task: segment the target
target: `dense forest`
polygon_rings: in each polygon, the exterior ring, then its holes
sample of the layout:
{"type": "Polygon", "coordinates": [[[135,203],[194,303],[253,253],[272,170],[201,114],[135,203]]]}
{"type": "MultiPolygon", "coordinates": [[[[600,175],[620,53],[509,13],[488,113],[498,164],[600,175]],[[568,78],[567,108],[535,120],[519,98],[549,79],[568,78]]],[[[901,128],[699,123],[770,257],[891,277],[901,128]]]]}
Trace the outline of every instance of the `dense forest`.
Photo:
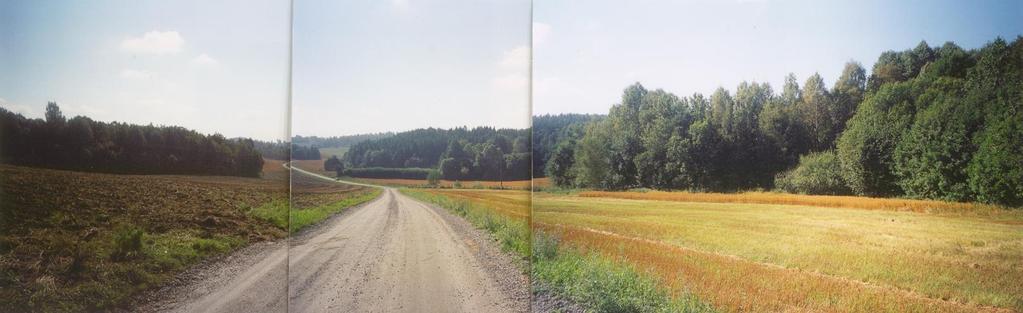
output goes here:
{"type": "Polygon", "coordinates": [[[317,160],[321,159],[321,155],[318,146],[305,146],[292,143],[291,146],[291,160],[317,160]]]}
{"type": "Polygon", "coordinates": [[[469,129],[463,127],[452,129],[420,129],[398,133],[386,138],[364,141],[350,147],[344,158],[349,174],[361,174],[365,177],[374,177],[375,172],[384,175],[398,175],[402,173],[409,175],[426,175],[421,169],[438,169],[444,179],[455,180],[515,180],[528,179],[530,171],[529,131],[522,129],[497,129],[490,127],[480,127],[469,129]],[[385,168],[416,168],[417,170],[401,172],[381,170],[385,168]],[[358,170],[361,168],[378,168],[374,170],[358,170]]]}
{"type": "MultiPolygon", "coordinates": [[[[546,165],[549,159],[556,150],[561,152],[564,146],[573,145],[576,139],[582,136],[586,123],[602,119],[606,115],[582,114],[561,114],[557,115],[541,115],[532,117],[532,157],[533,177],[546,177],[546,165]]],[[[554,175],[560,177],[564,175],[554,175]]],[[[559,169],[551,169],[557,171],[559,169]]]]}
{"type": "MultiPolygon", "coordinates": [[[[620,103],[613,106],[607,117],[582,125],[565,122],[556,144],[537,136],[534,151],[548,151],[543,160],[546,172],[557,185],[609,189],[640,187],[705,191],[728,191],[775,188],[790,192],[822,194],[853,194],[871,196],[898,196],[956,201],[976,201],[1018,206],[1023,204],[1023,40],[1017,37],[1011,44],[999,38],[976,50],[965,50],[951,42],[935,48],[923,42],[911,50],[883,52],[869,73],[858,63],[849,61],[831,89],[817,73],[807,78],[800,87],[795,75],[788,75],[779,94],[766,83],[742,82],[733,92],[720,88],[708,97],[698,94],[683,98],[661,90],[648,90],[638,83],[625,89],[620,103]]],[[[551,136],[539,131],[533,135],[551,136]]]]}
{"type": "Polygon", "coordinates": [[[259,177],[264,162],[251,139],[227,139],[220,134],[206,135],[180,127],[168,126],[137,125],[115,122],[109,123],[96,121],[80,115],[70,119],[65,118],[57,104],[50,101],[46,108],[45,119],[30,119],[0,107],[0,159],[2,163],[71,170],[131,174],[164,174],[221,175],[259,177]]]}
{"type": "Polygon", "coordinates": [[[390,137],[395,134],[392,132],[383,132],[385,133],[363,134],[344,136],[321,137],[315,136],[294,136],[292,139],[292,143],[297,145],[304,146],[329,147],[349,147],[364,141],[380,139],[390,137]]]}
{"type": "MultiPolygon", "coordinates": [[[[269,141],[253,140],[254,147],[264,158],[276,160],[286,160],[290,159],[290,154],[289,143],[281,140],[269,141]]],[[[236,139],[242,139],[241,137],[236,139]]]]}

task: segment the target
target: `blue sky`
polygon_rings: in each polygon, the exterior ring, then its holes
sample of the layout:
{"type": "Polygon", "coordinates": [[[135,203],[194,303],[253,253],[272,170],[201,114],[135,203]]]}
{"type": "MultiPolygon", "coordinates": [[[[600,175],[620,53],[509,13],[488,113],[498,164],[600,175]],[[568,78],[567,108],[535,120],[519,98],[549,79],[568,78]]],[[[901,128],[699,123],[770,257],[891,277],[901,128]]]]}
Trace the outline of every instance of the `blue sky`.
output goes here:
{"type": "Polygon", "coordinates": [[[528,72],[529,68],[530,2],[525,0],[357,0],[353,1],[295,1],[293,96],[293,133],[301,135],[336,135],[388,131],[399,131],[425,127],[488,126],[523,128],[529,125],[528,72]]]}
{"type": "MultiPolygon", "coordinates": [[[[731,90],[742,80],[769,82],[777,90],[786,74],[792,72],[801,80],[818,71],[830,86],[846,61],[857,60],[869,69],[882,51],[908,49],[924,39],[934,47],[951,40],[966,48],[976,48],[998,36],[1011,39],[1023,32],[1023,1],[785,1],[763,0],[702,1],[626,1],[536,0],[532,5],[526,0],[377,0],[321,1],[305,0],[295,2],[291,132],[303,135],[338,135],[432,127],[480,126],[527,127],[531,113],[602,113],[619,100],[622,89],[633,82],[683,95],[710,93],[720,85],[731,90]],[[533,106],[529,107],[530,61],[532,52],[533,106]]],[[[179,125],[209,133],[279,140],[288,135],[289,5],[288,1],[61,1],[39,2],[0,0],[0,106],[33,117],[41,117],[46,101],[58,101],[67,116],[86,115],[98,120],[179,125]]]]}
{"type": "Polygon", "coordinates": [[[290,4],[286,1],[259,0],[215,1],[5,1],[0,1],[0,76],[0,106],[31,117],[41,117],[47,101],[58,101],[66,116],[85,115],[97,120],[163,125],[178,125],[208,133],[218,132],[228,137],[241,136],[265,139],[287,139],[290,4]]]}
{"type": "Polygon", "coordinates": [[[743,80],[768,82],[778,91],[786,73],[794,72],[801,84],[811,74],[819,72],[829,87],[838,76],[845,62],[852,60],[860,61],[868,71],[882,51],[910,49],[924,39],[933,47],[952,40],[964,48],[976,48],[998,36],[1011,40],[1023,32],[1023,1],[717,1],[597,1],[539,0],[534,2],[533,78],[534,88],[533,114],[574,112],[583,113],[605,113],[612,104],[619,102],[622,90],[631,83],[640,82],[649,89],[661,88],[679,95],[689,95],[698,92],[708,95],[719,86],[732,90],[743,80]]]}

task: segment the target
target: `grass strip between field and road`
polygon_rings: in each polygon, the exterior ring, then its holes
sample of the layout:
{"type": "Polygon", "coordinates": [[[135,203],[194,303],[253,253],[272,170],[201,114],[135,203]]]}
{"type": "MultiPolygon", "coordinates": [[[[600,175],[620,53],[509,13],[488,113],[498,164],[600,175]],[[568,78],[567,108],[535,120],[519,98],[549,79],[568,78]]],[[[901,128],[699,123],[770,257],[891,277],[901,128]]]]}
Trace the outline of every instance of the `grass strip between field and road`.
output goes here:
{"type": "Polygon", "coordinates": [[[367,188],[362,191],[356,193],[349,197],[337,202],[306,208],[297,208],[290,211],[290,217],[289,232],[292,234],[308,226],[318,223],[335,214],[347,209],[375,199],[382,193],[382,189],[376,188],[367,188]]]}
{"type": "Polygon", "coordinates": [[[534,285],[534,294],[541,292],[551,292],[579,304],[591,312],[715,312],[712,308],[691,294],[673,293],[668,289],[662,287],[658,278],[621,260],[613,259],[597,253],[591,253],[562,244],[556,235],[529,229],[530,194],[526,191],[487,190],[405,189],[401,189],[402,193],[417,199],[440,206],[467,220],[478,228],[488,231],[501,243],[504,250],[515,253],[519,258],[531,260],[529,265],[534,285]]]}

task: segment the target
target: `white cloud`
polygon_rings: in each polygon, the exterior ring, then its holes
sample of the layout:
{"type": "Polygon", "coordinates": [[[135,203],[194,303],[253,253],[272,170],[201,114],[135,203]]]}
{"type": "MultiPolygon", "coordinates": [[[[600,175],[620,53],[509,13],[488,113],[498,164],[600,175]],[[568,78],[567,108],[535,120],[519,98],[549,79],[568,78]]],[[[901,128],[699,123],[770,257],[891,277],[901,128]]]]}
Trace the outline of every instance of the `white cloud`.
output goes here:
{"type": "Polygon", "coordinates": [[[208,66],[212,66],[219,65],[219,61],[215,59],[204,53],[192,59],[192,63],[197,65],[208,66]]]}
{"type": "Polygon", "coordinates": [[[122,51],[132,53],[160,55],[169,54],[174,54],[180,52],[184,44],[184,40],[178,32],[174,31],[150,31],[139,37],[129,37],[122,41],[120,47],[122,51]]]}
{"type": "Polygon", "coordinates": [[[142,71],[138,70],[130,69],[124,69],[120,71],[120,76],[125,79],[135,80],[140,79],[153,78],[155,75],[151,72],[142,71]]]}
{"type": "Polygon", "coordinates": [[[503,56],[499,63],[499,66],[504,69],[513,70],[520,70],[527,69],[529,66],[530,49],[527,45],[522,45],[507,51],[505,51],[503,56]]]}
{"type": "Polygon", "coordinates": [[[21,114],[27,117],[41,117],[42,107],[38,108],[35,108],[24,105],[21,105],[9,102],[6,99],[0,98],[0,106],[14,113],[21,114]]]}
{"type": "Polygon", "coordinates": [[[545,42],[549,38],[551,31],[551,26],[548,24],[540,22],[534,22],[532,25],[532,41],[534,46],[539,45],[545,42]]]}

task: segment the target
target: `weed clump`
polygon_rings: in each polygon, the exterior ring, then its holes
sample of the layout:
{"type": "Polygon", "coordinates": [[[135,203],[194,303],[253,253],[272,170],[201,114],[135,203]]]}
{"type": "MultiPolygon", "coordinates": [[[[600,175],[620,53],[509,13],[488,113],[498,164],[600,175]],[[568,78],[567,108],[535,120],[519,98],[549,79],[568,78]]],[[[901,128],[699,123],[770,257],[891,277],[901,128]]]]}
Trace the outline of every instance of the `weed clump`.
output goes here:
{"type": "Polygon", "coordinates": [[[113,237],[114,249],[110,255],[112,260],[117,261],[130,259],[140,255],[143,247],[143,241],[144,231],[137,227],[129,225],[127,226],[123,226],[116,229],[113,237]]]}

